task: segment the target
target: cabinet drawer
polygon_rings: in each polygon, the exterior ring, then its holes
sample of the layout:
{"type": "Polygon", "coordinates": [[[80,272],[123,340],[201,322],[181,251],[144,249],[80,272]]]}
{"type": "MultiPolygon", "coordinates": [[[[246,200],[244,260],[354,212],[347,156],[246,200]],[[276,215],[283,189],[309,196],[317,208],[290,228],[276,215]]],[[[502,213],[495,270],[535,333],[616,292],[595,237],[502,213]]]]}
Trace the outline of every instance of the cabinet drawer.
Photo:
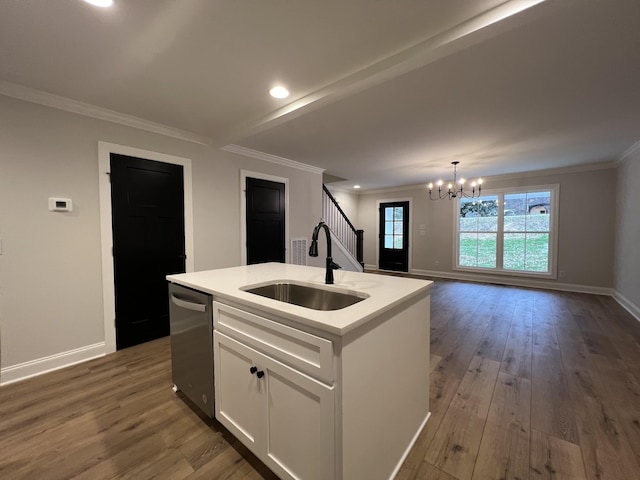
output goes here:
{"type": "Polygon", "coordinates": [[[334,382],[333,353],[332,341],[296,329],[254,314],[217,302],[213,302],[214,330],[219,331],[275,358],[313,377],[330,384],[334,382]]]}

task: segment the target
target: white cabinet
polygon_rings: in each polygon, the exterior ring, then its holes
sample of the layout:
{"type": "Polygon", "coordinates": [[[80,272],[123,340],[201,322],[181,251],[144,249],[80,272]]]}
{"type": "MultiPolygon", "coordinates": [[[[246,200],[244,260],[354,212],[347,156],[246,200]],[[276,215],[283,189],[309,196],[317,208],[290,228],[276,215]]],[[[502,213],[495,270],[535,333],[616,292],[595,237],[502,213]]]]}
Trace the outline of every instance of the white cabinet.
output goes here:
{"type": "Polygon", "coordinates": [[[215,417],[282,479],[318,480],[385,480],[394,478],[429,417],[429,296],[413,298],[379,315],[361,328],[341,336],[322,333],[276,315],[252,308],[255,313],[213,301],[214,334],[215,417]]]}
{"type": "MultiPolygon", "coordinates": [[[[269,467],[282,478],[313,480],[335,479],[335,440],[334,387],[324,384],[256,349],[219,331],[214,331],[214,357],[215,401],[216,418],[226,427],[269,467]]],[[[217,320],[226,313],[251,318],[250,314],[217,304],[217,320]]],[[[263,350],[282,346],[275,342],[269,342],[263,350]]]]}

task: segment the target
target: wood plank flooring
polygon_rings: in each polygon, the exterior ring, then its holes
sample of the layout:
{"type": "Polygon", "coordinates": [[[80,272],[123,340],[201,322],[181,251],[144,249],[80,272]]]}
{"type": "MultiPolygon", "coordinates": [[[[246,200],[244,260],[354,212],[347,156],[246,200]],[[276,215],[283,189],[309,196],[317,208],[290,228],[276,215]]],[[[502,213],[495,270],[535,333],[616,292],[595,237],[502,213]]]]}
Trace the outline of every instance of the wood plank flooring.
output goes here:
{"type": "MultiPolygon", "coordinates": [[[[610,297],[438,280],[432,292],[431,335],[431,417],[398,475],[398,480],[423,479],[461,480],[540,479],[640,480],[640,324],[610,297]]],[[[169,339],[161,339],[98,359],[0,388],[0,479],[236,479],[276,478],[218,423],[204,418],[180,396],[171,392],[169,339]]]]}

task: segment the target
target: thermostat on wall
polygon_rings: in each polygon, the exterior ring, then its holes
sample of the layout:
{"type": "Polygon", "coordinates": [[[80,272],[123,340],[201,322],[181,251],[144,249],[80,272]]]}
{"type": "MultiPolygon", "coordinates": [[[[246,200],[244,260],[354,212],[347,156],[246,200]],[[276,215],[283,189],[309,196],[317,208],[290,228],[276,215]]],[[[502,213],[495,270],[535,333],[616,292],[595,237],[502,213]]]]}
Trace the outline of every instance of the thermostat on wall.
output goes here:
{"type": "Polygon", "coordinates": [[[72,211],[72,200],[67,198],[57,198],[51,197],[48,199],[49,205],[49,210],[59,212],[68,212],[72,211]]]}

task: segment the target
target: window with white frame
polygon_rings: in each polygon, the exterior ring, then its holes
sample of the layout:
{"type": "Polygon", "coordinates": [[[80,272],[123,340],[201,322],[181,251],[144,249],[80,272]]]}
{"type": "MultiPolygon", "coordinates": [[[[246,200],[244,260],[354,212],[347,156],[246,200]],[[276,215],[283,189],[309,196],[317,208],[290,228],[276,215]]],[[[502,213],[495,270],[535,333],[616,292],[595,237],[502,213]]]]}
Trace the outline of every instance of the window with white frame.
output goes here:
{"type": "Polygon", "coordinates": [[[459,199],[456,211],[457,236],[456,236],[457,268],[508,274],[543,276],[555,276],[555,256],[557,233],[558,185],[498,190],[483,193],[480,198],[470,199],[465,198],[459,199]]]}

